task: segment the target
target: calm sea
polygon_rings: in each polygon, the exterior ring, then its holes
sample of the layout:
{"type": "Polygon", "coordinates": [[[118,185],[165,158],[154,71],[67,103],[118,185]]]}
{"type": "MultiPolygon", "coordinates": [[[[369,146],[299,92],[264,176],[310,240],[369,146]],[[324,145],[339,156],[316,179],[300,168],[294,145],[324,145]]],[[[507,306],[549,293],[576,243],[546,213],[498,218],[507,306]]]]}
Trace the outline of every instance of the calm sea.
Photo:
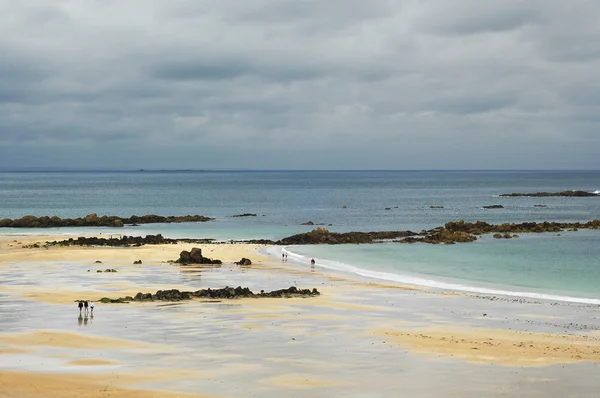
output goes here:
{"type": "MultiPolygon", "coordinates": [[[[0,172],[0,218],[15,218],[27,215],[57,215],[63,217],[80,217],[90,213],[125,216],[149,214],[170,215],[200,214],[216,218],[215,222],[191,224],[151,225],[113,230],[101,229],[94,232],[142,235],[157,232],[170,237],[198,237],[222,239],[279,238],[315,228],[299,224],[310,221],[324,225],[332,231],[422,230],[460,219],[470,221],[483,220],[493,223],[535,221],[584,221],[600,218],[600,198],[514,198],[498,197],[504,193],[572,190],[596,191],[600,189],[600,171],[270,171],[140,172],[0,172]],[[486,210],[483,205],[503,204],[504,209],[486,210]],[[231,217],[242,213],[255,213],[256,217],[231,217]],[[444,206],[434,210],[429,206],[444,206]]],[[[316,246],[288,248],[299,262],[315,256],[319,265],[371,277],[485,292],[510,291],[523,296],[548,294],[574,298],[600,298],[600,231],[582,231],[573,233],[527,235],[518,240],[500,241],[487,237],[471,244],[442,246],[387,244],[383,245],[316,246]]],[[[83,231],[65,228],[58,230],[26,230],[0,229],[0,235],[30,233],[69,234],[83,231]]]]}

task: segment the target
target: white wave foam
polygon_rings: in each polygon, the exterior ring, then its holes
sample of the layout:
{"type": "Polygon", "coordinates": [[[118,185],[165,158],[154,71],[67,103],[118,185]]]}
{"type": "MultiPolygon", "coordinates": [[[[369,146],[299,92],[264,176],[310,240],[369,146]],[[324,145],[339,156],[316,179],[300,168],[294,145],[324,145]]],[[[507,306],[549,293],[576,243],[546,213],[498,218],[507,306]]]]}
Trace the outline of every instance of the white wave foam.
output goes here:
{"type": "Polygon", "coordinates": [[[596,190],[592,192],[595,194],[600,194],[600,190],[596,190]]]}
{"type": "MultiPolygon", "coordinates": [[[[368,270],[339,262],[317,258],[315,258],[316,266],[337,271],[355,274],[365,277],[405,284],[448,290],[489,295],[494,295],[545,300],[587,304],[600,305],[600,299],[594,299],[588,298],[539,293],[523,291],[513,291],[452,283],[417,277],[384,272],[368,270]]],[[[299,264],[310,264],[310,258],[290,251],[288,247],[282,248],[288,255],[288,261],[299,264]]],[[[274,258],[278,258],[282,251],[276,247],[270,247],[265,251],[268,255],[274,258]]]]}

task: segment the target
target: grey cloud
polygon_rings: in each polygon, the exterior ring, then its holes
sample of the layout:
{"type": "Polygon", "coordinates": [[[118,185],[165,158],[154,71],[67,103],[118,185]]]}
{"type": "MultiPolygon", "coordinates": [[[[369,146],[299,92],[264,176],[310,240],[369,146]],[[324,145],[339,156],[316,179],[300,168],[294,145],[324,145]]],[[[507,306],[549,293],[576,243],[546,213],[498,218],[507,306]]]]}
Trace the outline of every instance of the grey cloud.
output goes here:
{"type": "Polygon", "coordinates": [[[597,38],[600,4],[578,0],[568,4],[552,0],[481,2],[472,0],[442,1],[347,1],[205,0],[173,2],[160,0],[111,2],[80,1],[0,0],[0,167],[69,164],[76,167],[171,168],[252,167],[269,168],[466,168],[550,167],[546,154],[563,154],[556,167],[600,167],[600,161],[588,148],[600,146],[597,83],[600,79],[597,38]],[[513,164],[505,164],[509,151],[513,164]]]}

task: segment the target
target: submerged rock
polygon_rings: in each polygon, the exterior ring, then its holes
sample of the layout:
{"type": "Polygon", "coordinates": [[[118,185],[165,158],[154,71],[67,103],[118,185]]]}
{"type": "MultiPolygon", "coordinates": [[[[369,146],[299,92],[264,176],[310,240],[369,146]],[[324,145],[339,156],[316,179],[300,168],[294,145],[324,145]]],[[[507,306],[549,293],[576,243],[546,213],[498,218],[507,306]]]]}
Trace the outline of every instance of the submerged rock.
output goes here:
{"type": "Polygon", "coordinates": [[[483,206],[484,209],[502,209],[505,207],[502,205],[486,205],[488,206],[483,206]]]}

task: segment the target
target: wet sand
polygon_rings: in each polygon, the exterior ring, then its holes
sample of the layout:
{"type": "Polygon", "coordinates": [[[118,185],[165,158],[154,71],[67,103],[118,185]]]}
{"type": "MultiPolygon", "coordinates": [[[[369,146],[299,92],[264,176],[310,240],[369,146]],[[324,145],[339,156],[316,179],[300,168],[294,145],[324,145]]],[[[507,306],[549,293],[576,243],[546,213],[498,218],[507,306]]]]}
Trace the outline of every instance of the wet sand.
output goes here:
{"type": "Polygon", "coordinates": [[[300,264],[284,263],[257,254],[258,245],[167,245],[132,248],[81,248],[77,247],[23,248],[24,244],[46,241],[45,237],[0,237],[0,397],[35,396],[42,390],[45,397],[171,397],[201,394],[205,396],[318,397],[341,396],[371,397],[398,396],[398,391],[413,397],[448,397],[565,396],[596,397],[600,382],[596,377],[600,360],[600,309],[596,306],[487,297],[364,280],[300,264]],[[173,287],[181,289],[219,288],[227,285],[269,290],[294,286],[320,289],[321,297],[282,299],[199,300],[171,303],[97,304],[95,314],[80,315],[73,300],[129,295],[173,287]],[[164,263],[194,246],[202,247],[204,255],[225,260],[223,266],[181,266],[164,263]],[[252,259],[253,265],[246,268],[232,264],[243,256],[252,259]],[[116,268],[118,273],[96,273],[95,269],[116,268]],[[142,265],[131,264],[141,258],[142,265]]]}

